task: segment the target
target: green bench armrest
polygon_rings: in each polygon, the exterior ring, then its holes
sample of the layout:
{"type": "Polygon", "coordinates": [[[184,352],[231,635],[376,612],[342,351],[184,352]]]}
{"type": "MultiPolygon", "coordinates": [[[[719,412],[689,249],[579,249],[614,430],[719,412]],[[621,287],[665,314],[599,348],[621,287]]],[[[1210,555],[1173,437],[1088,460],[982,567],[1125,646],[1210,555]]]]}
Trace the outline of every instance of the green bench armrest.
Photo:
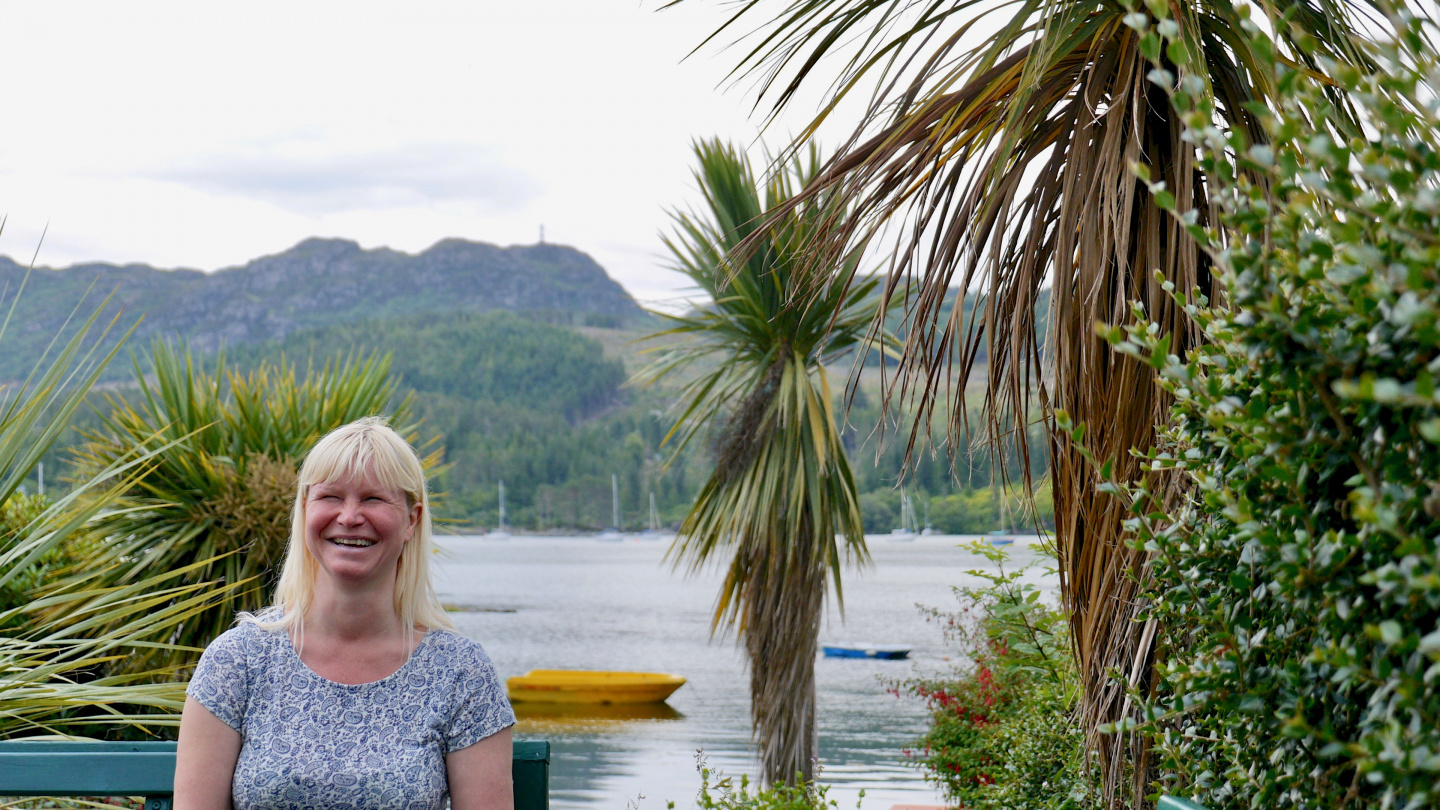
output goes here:
{"type": "MultiPolygon", "coordinates": [[[[145,796],[147,810],[168,810],[173,788],[176,743],[172,742],[144,742],[28,741],[0,741],[0,796],[145,796]]],[[[512,773],[516,810],[549,810],[548,793],[550,746],[548,741],[516,741],[513,748],[512,773]]]]}

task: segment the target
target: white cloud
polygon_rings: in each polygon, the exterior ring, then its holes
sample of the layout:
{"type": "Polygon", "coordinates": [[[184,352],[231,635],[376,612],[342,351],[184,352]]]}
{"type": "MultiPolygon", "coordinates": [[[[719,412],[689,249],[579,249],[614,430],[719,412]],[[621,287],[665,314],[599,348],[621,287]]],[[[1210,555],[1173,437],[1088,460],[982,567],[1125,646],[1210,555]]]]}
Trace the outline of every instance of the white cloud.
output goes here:
{"type": "Polygon", "coordinates": [[[284,144],[265,149],[245,149],[177,159],[148,173],[152,179],[178,183],[215,194],[259,199],[303,214],[326,214],[361,209],[406,208],[444,202],[467,204],[484,213],[509,212],[522,206],[541,192],[537,179],[500,161],[496,148],[461,142],[412,142],[370,151],[331,152],[324,141],[305,143],[299,149],[284,144]]]}

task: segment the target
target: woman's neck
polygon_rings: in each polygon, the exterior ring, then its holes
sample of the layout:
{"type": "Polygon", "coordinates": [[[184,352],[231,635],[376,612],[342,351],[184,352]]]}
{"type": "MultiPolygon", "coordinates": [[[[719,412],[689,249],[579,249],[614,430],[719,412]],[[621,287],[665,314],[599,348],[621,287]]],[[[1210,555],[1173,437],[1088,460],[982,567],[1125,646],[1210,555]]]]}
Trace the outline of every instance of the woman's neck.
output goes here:
{"type": "Polygon", "coordinates": [[[313,600],[304,617],[305,634],[318,633],[340,641],[360,641],[394,637],[403,631],[402,621],[394,607],[393,587],[356,590],[337,588],[322,579],[317,582],[313,600]]]}

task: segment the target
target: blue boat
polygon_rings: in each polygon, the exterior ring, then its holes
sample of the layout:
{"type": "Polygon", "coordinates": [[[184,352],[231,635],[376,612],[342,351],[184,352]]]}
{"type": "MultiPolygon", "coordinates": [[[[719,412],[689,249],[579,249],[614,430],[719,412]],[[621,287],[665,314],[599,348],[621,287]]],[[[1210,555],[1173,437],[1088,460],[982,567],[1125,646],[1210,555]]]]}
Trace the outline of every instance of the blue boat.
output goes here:
{"type": "Polygon", "coordinates": [[[911,649],[890,645],[880,645],[860,643],[849,643],[847,644],[822,645],[823,652],[826,657],[846,658],[865,658],[895,660],[907,658],[911,649]]]}

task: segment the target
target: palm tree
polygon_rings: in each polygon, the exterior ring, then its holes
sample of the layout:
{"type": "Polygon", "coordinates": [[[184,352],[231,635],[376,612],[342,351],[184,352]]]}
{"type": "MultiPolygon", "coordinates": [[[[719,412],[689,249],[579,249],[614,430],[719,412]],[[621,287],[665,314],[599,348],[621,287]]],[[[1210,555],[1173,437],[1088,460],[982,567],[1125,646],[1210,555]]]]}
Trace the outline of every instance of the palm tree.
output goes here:
{"type": "MultiPolygon", "coordinates": [[[[792,102],[800,88],[819,80],[830,96],[803,137],[812,133],[849,97],[874,87],[854,134],[789,205],[838,196],[850,207],[848,216],[826,223],[810,254],[820,270],[889,223],[901,229],[889,286],[916,275],[906,307],[907,338],[895,391],[916,392],[914,434],[925,429],[946,385],[963,387],[979,360],[987,364],[984,423],[994,442],[1011,442],[1022,458],[1026,431],[1004,429],[1039,416],[1048,425],[1062,591],[1083,680],[1081,714],[1106,774],[1108,800],[1128,768],[1144,784],[1143,739],[1098,735],[1097,728],[1128,713],[1127,687],[1146,690],[1152,668],[1154,629],[1141,621],[1137,596],[1146,556],[1123,543],[1120,504],[1102,491],[1100,477],[1081,451],[1111,462],[1114,477],[1131,481],[1143,471],[1131,451],[1145,452],[1170,408],[1147,365],[1112,352],[1094,328],[1126,319],[1133,300],[1175,340],[1169,350],[1181,356],[1202,337],[1165,288],[1214,294],[1209,265],[1181,222],[1167,216],[1131,168],[1138,163],[1202,223],[1210,216],[1205,180],[1160,82],[1195,81],[1216,100],[1216,127],[1243,129],[1254,144],[1265,140],[1254,116],[1271,89],[1240,30],[1245,12],[1226,0],[1180,0],[1167,4],[1180,41],[1161,54],[1155,19],[1135,0],[1019,0],[999,4],[973,0],[747,0],[717,32],[755,30],[736,72],[755,74],[773,116],[792,102]],[[955,285],[982,297],[974,320],[940,316],[948,292],[955,285]],[[1037,301],[1044,286],[1052,286],[1047,346],[1037,340],[1037,301]],[[1054,431],[1059,411],[1088,429],[1069,438],[1054,431]]],[[[1358,27],[1378,0],[1259,0],[1292,60],[1315,72],[1326,59],[1365,65],[1358,27]],[[1301,36],[1317,41],[1312,50],[1293,47],[1301,36]]],[[[951,431],[969,430],[962,400],[951,405],[951,431]]],[[[1335,91],[1340,125],[1355,127],[1343,98],[1335,91]]]]}
{"type": "Polygon", "coordinates": [[[850,252],[836,265],[834,282],[814,292],[800,287],[804,248],[825,219],[839,210],[822,195],[776,219],[765,219],[816,173],[819,162],[815,151],[776,172],[765,182],[763,202],[747,158],[737,149],[714,140],[695,145],[699,166],[695,174],[707,201],[704,213],[675,213],[676,233],[666,240],[678,270],[690,277],[712,302],[683,315],[664,315],[670,327],[656,336],[684,337],[641,374],[649,382],[683,371],[702,370],[680,390],[677,423],[667,438],[676,453],[703,434],[714,438],[717,463],[682,524],[668,559],[693,571],[724,556],[728,566],[712,622],[712,631],[735,627],[749,658],[753,729],[760,748],[764,779],[771,784],[813,778],[816,747],[814,662],[828,582],[841,598],[841,560],[868,563],[856,490],[832,407],[832,392],[825,363],[862,345],[875,313],[874,279],[855,279],[859,250],[850,252]],[[741,263],[731,262],[732,251],[749,238],[761,245],[741,263]]]}

